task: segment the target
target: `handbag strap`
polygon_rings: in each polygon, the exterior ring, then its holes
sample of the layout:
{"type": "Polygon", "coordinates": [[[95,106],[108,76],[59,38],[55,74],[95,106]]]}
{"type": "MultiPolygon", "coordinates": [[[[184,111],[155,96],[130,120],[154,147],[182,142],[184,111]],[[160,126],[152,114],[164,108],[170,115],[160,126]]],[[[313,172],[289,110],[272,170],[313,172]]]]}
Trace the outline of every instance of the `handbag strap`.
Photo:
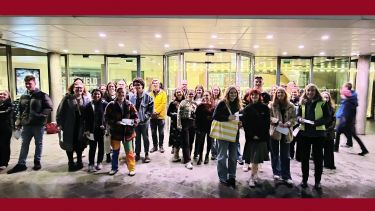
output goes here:
{"type": "Polygon", "coordinates": [[[232,115],[233,115],[229,107],[226,102],[224,102],[231,116],[232,115]]]}

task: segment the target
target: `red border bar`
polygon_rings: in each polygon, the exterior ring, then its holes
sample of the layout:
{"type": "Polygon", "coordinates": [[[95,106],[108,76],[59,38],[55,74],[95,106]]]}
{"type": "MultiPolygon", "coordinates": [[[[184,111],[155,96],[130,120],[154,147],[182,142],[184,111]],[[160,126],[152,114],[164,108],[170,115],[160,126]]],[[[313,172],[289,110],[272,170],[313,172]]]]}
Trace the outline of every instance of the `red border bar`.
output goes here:
{"type": "Polygon", "coordinates": [[[309,1],[295,0],[185,0],[123,0],[59,0],[55,1],[41,0],[5,0],[1,2],[0,11],[0,15],[97,15],[375,15],[375,0],[359,0],[355,1],[337,0],[313,0],[309,1]]]}

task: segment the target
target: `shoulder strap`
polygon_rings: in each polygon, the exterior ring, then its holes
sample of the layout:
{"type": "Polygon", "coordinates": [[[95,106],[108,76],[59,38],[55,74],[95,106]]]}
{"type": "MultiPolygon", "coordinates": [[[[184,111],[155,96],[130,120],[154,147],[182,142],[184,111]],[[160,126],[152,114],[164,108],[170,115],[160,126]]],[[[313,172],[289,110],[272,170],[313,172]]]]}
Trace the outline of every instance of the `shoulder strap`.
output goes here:
{"type": "Polygon", "coordinates": [[[229,107],[225,101],[224,103],[226,106],[231,116],[232,115],[233,115],[229,107]]]}

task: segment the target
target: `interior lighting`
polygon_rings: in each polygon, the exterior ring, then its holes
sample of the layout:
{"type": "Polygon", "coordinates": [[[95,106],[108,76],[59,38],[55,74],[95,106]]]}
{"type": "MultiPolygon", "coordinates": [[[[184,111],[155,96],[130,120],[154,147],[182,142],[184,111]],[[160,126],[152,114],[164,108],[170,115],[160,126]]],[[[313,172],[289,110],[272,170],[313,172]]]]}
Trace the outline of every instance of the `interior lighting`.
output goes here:
{"type": "Polygon", "coordinates": [[[124,44],[123,43],[119,43],[118,46],[120,47],[124,47],[124,44]]]}
{"type": "Polygon", "coordinates": [[[325,52],[320,52],[320,55],[325,55],[325,52]]]}
{"type": "Polygon", "coordinates": [[[169,48],[171,46],[169,44],[165,44],[164,46],[165,48],[169,48]]]}
{"type": "Polygon", "coordinates": [[[270,34],[266,36],[266,39],[273,39],[273,35],[271,34],[270,34]]]}
{"type": "Polygon", "coordinates": [[[299,49],[303,49],[304,47],[304,45],[299,45],[298,47],[299,49]]]}
{"type": "Polygon", "coordinates": [[[324,35],[320,38],[323,40],[328,40],[330,37],[328,35],[324,35]]]}
{"type": "Polygon", "coordinates": [[[215,34],[214,34],[210,36],[212,37],[210,38],[215,39],[219,37],[215,34]]]}
{"type": "Polygon", "coordinates": [[[155,38],[161,38],[162,37],[161,34],[155,34],[155,38]]]}
{"type": "Polygon", "coordinates": [[[97,50],[94,50],[95,53],[99,53],[100,51],[96,49],[97,50]]]}
{"type": "Polygon", "coordinates": [[[287,52],[283,52],[282,55],[287,55],[288,53],[287,52]]]}
{"type": "Polygon", "coordinates": [[[64,53],[68,53],[68,50],[66,49],[63,50],[64,53]]]}
{"type": "Polygon", "coordinates": [[[99,33],[99,36],[103,38],[105,38],[107,35],[104,33],[99,33]]]}
{"type": "Polygon", "coordinates": [[[136,54],[139,53],[135,50],[131,51],[134,53],[132,54],[136,54]]]}
{"type": "Polygon", "coordinates": [[[253,48],[257,49],[258,47],[259,49],[259,45],[254,45],[253,48]]]}

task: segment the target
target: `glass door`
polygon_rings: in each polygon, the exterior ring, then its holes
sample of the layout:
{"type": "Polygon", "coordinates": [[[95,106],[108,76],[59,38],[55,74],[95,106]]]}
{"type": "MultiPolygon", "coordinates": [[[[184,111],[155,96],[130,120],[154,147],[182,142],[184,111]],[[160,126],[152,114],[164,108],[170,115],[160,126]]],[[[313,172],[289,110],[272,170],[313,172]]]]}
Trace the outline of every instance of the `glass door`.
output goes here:
{"type": "Polygon", "coordinates": [[[311,62],[311,58],[281,58],[280,63],[280,85],[285,85],[289,82],[290,82],[294,81],[299,88],[303,89],[310,81],[311,62]]]}
{"type": "MultiPolygon", "coordinates": [[[[107,65],[108,75],[108,81],[116,82],[120,80],[124,80],[128,86],[138,75],[137,73],[138,67],[138,58],[139,57],[136,56],[132,57],[107,57],[107,61],[108,67],[107,65]]],[[[140,77],[144,77],[144,72],[140,72],[140,77]]]]}

